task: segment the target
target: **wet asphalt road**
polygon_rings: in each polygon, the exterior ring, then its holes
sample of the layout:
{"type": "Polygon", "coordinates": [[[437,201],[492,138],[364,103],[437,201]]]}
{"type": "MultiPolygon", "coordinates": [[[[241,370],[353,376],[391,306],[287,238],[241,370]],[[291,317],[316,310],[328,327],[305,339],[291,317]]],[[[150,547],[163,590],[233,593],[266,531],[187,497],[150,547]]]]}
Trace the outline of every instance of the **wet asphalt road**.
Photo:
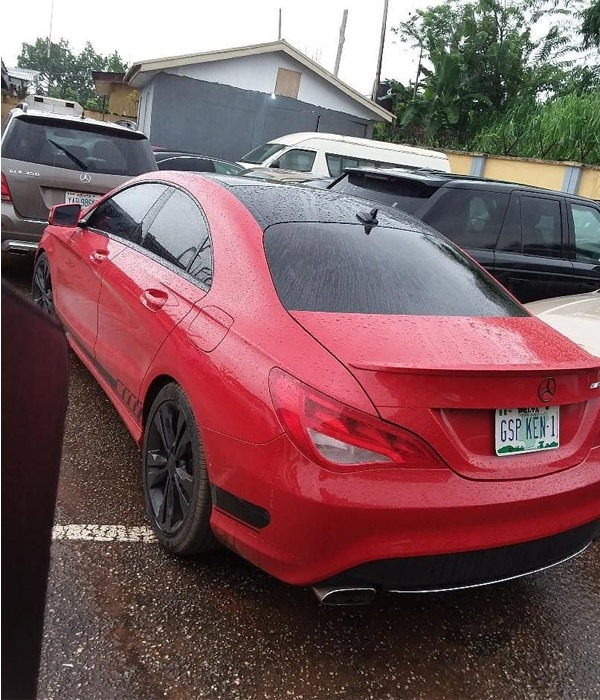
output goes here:
{"type": "MultiPolygon", "coordinates": [[[[600,543],[576,559],[534,577],[471,591],[425,596],[381,596],[367,609],[320,609],[311,591],[285,586],[225,550],[200,560],[180,561],[164,553],[155,543],[61,540],[53,544],[38,698],[54,699],[186,699],[203,698],[298,700],[341,698],[345,700],[388,699],[550,699],[597,700],[600,696],[600,543]]],[[[106,397],[79,361],[71,356],[70,396],[56,516],[58,525],[87,524],[142,526],[146,524],[140,487],[138,450],[106,397]]],[[[3,260],[3,277],[27,293],[32,268],[23,261],[6,266],[3,260]]]]}

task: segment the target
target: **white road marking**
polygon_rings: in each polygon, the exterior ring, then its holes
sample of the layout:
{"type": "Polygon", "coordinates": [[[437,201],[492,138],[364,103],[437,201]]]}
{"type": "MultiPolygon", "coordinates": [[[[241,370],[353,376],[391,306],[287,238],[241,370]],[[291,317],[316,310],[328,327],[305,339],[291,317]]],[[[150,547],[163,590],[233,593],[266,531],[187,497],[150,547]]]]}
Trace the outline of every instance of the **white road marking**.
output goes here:
{"type": "Polygon", "coordinates": [[[98,541],[121,542],[132,542],[153,543],[157,541],[150,527],[144,526],[105,525],[85,524],[79,525],[74,524],[70,525],[57,525],[53,527],[52,540],[98,541]]]}

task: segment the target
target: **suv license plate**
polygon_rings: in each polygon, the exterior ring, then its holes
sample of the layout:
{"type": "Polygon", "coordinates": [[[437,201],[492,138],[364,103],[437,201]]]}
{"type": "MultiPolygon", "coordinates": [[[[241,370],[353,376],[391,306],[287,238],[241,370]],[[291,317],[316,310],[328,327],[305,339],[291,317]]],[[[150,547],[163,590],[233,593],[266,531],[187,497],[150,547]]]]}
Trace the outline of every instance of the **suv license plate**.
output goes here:
{"type": "Polygon", "coordinates": [[[559,407],[536,407],[533,408],[497,409],[495,413],[495,447],[496,455],[502,456],[546,450],[559,448],[559,407]]]}
{"type": "Polygon", "coordinates": [[[80,204],[82,208],[86,208],[99,199],[100,199],[100,195],[91,194],[72,191],[66,191],[65,196],[65,204],[80,204]]]}

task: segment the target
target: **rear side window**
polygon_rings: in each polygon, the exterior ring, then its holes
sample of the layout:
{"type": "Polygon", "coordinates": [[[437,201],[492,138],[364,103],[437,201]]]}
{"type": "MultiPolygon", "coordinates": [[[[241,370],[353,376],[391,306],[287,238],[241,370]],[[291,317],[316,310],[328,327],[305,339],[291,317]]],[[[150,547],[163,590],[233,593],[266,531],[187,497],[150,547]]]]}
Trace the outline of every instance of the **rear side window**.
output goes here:
{"type": "Polygon", "coordinates": [[[65,169],[105,174],[133,176],[158,169],[148,140],[139,133],[108,129],[84,122],[80,123],[58,120],[31,118],[15,118],[2,145],[2,157],[65,169]]]}
{"type": "Polygon", "coordinates": [[[560,202],[555,199],[524,196],[521,199],[522,229],[522,253],[546,257],[562,257],[562,231],[560,202]]]}
{"type": "Polygon", "coordinates": [[[335,190],[383,203],[411,214],[417,212],[423,205],[438,189],[438,185],[430,185],[421,181],[399,178],[382,178],[364,173],[350,173],[330,188],[335,190]]]}
{"type": "Polygon", "coordinates": [[[264,240],[266,255],[275,288],[284,307],[291,311],[301,311],[401,315],[478,316],[526,316],[526,312],[510,298],[490,276],[473,263],[454,246],[437,235],[376,227],[367,235],[363,226],[351,224],[287,223],[273,225],[266,230],[264,240]]]}
{"type": "Polygon", "coordinates": [[[142,242],[144,248],[181,269],[187,269],[204,243],[208,235],[207,225],[199,207],[189,196],[178,190],[173,190],[171,195],[164,204],[150,225],[149,229],[142,242]]]}
{"type": "Polygon", "coordinates": [[[423,217],[424,221],[462,247],[485,249],[494,249],[506,212],[510,196],[508,193],[477,190],[455,189],[450,188],[446,190],[427,214],[423,217]]]}

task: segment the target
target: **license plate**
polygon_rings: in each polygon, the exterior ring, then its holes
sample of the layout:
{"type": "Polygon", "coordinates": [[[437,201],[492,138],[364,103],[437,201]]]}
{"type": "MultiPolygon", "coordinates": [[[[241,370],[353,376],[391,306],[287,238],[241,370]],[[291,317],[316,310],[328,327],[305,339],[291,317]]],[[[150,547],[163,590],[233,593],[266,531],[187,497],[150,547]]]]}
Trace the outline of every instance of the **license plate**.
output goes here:
{"type": "Polygon", "coordinates": [[[67,191],[65,194],[65,204],[80,204],[82,208],[86,208],[101,197],[99,195],[85,193],[81,193],[73,191],[67,191]]]}
{"type": "Polygon", "coordinates": [[[554,449],[559,448],[559,407],[537,407],[534,408],[497,409],[495,415],[495,447],[496,455],[502,456],[554,449]]]}

